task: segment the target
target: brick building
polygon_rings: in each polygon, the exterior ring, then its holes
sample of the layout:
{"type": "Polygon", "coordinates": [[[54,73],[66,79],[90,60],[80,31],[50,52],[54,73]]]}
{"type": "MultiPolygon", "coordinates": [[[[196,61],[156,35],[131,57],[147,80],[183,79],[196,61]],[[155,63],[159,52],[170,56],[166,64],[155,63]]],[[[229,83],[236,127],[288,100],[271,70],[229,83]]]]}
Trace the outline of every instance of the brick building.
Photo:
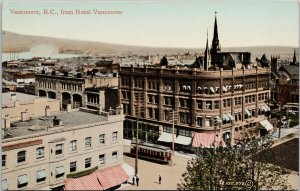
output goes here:
{"type": "Polygon", "coordinates": [[[174,137],[175,147],[187,148],[196,147],[210,147],[216,144],[230,143],[234,144],[242,138],[246,137],[251,138],[260,136],[267,133],[274,128],[267,119],[266,115],[270,109],[268,105],[270,91],[269,84],[271,71],[270,67],[263,67],[251,61],[251,54],[247,52],[221,52],[219,44],[217,26],[217,20],[215,20],[215,28],[213,42],[210,52],[207,41],[205,53],[203,57],[198,57],[194,64],[183,66],[141,66],[121,67],[119,73],[119,93],[124,113],[126,117],[124,124],[124,138],[131,139],[136,136],[136,121],[139,116],[139,137],[145,141],[170,145],[173,140],[173,123],[174,121],[174,137]],[[173,112],[174,112],[175,120],[173,121],[173,112]]]}
{"type": "Polygon", "coordinates": [[[51,73],[45,74],[47,73],[36,74],[36,81],[35,85],[36,95],[60,100],[61,102],[61,109],[64,110],[76,109],[77,108],[82,107],[95,110],[103,110],[107,111],[110,107],[114,108],[119,104],[115,101],[118,101],[117,97],[118,91],[117,89],[118,85],[118,77],[114,77],[111,75],[105,75],[100,73],[89,71],[85,73],[79,73],[74,74],[66,72],[62,74],[56,71],[52,71],[51,73]],[[110,96],[116,99],[104,99],[105,96],[110,96]]]}

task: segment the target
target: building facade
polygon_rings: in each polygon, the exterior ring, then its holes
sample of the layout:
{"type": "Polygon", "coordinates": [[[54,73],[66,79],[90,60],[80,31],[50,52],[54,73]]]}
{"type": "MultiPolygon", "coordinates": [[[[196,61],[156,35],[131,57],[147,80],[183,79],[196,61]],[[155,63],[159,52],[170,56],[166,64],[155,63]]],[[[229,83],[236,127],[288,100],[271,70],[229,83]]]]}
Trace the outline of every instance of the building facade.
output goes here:
{"type": "Polygon", "coordinates": [[[77,74],[73,75],[66,72],[63,74],[53,71],[49,74],[36,74],[36,81],[35,85],[36,95],[60,100],[61,102],[61,108],[62,110],[73,109],[77,108],[82,107],[95,110],[101,110],[105,108],[114,107],[119,104],[111,101],[110,103],[110,99],[106,99],[106,103],[104,100],[105,95],[113,95],[112,97],[117,98],[118,90],[117,92],[118,82],[118,78],[116,77],[102,75],[98,75],[97,73],[90,72],[87,74],[82,74],[78,72],[77,74]]]}
{"type": "Polygon", "coordinates": [[[297,107],[294,108],[299,108],[299,64],[296,60],[296,52],[294,51],[293,61],[289,63],[285,64],[280,63],[277,57],[272,57],[271,59],[272,75],[272,85],[271,92],[272,100],[273,100],[277,103],[283,104],[283,105],[287,104],[291,104],[297,107]]]}
{"type": "Polygon", "coordinates": [[[203,59],[197,58],[195,62],[189,66],[165,66],[121,67],[119,74],[119,93],[124,113],[126,117],[124,124],[124,138],[131,139],[136,136],[136,122],[138,119],[139,127],[139,138],[149,142],[169,144],[174,141],[176,146],[184,148],[192,146],[197,147],[209,147],[215,145],[217,139],[220,145],[222,141],[228,144],[234,144],[244,137],[252,138],[267,134],[273,127],[267,119],[266,115],[270,110],[268,104],[270,93],[269,83],[271,71],[271,67],[264,67],[260,66],[256,63],[250,62],[251,54],[247,52],[221,52],[219,44],[216,20],[215,21],[215,28],[211,51],[209,52],[208,42],[203,59]],[[173,136],[173,123],[174,125],[174,139],[173,136]],[[201,141],[205,139],[210,141],[201,141]]]}
{"type": "MultiPolygon", "coordinates": [[[[80,176],[93,174],[107,177],[98,181],[97,178],[93,181],[90,180],[86,187],[76,188],[79,189],[87,189],[93,185],[98,185],[98,189],[105,190],[109,188],[102,185],[118,186],[102,181],[110,179],[107,169],[121,172],[122,175],[120,184],[129,179],[121,165],[123,160],[123,116],[120,109],[109,112],[97,112],[83,108],[79,111],[61,113],[54,116],[35,118],[29,120],[12,123],[9,131],[12,136],[2,138],[2,186],[3,190],[35,190],[39,189],[54,190],[60,190],[68,184],[68,188],[74,188],[68,180],[72,180],[73,184],[80,176]]],[[[113,174],[116,178],[120,174],[113,174]]]]}

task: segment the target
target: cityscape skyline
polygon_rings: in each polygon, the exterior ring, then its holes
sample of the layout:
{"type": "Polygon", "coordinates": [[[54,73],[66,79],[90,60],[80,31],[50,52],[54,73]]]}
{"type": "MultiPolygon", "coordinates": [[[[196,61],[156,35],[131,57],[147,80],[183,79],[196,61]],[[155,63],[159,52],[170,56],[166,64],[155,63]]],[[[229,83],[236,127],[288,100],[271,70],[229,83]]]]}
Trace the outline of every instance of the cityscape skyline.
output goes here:
{"type": "Polygon", "coordinates": [[[230,1],[191,1],[187,2],[179,1],[127,1],[123,2],[117,1],[89,1],[89,3],[84,3],[80,1],[59,1],[55,3],[46,1],[32,2],[32,1],[6,2],[3,5],[3,30],[21,34],[53,37],[76,40],[102,42],[107,43],[153,47],[172,47],[193,48],[204,47],[206,43],[207,33],[210,46],[213,32],[213,27],[212,23],[215,16],[214,12],[217,11],[217,15],[219,32],[219,36],[221,47],[266,46],[289,46],[298,47],[299,41],[299,30],[297,8],[296,1],[245,1],[237,3],[235,0],[230,1]],[[93,14],[93,10],[112,11],[120,11],[123,13],[114,15],[110,14],[93,14]],[[14,11],[29,11],[40,11],[41,15],[23,14],[13,14],[14,11]],[[51,10],[55,10],[56,15],[43,14],[44,10],[51,10]],[[90,14],[76,14],[76,10],[85,11],[90,11],[90,14]],[[73,14],[63,14],[65,11],[73,11],[73,14]],[[179,9],[182,14],[178,14],[179,9]]]}

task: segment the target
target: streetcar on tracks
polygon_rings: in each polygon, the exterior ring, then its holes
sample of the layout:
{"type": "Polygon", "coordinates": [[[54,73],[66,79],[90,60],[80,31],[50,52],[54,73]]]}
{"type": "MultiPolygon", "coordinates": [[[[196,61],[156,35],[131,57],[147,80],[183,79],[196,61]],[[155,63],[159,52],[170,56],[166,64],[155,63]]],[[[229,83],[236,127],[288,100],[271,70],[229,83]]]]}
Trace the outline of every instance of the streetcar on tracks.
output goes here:
{"type": "MultiPolygon", "coordinates": [[[[172,156],[172,150],[168,147],[163,146],[145,142],[139,141],[138,146],[138,156],[139,158],[148,160],[156,162],[165,163],[171,164],[172,156]]],[[[136,154],[136,143],[134,140],[131,144],[130,150],[130,154],[133,156],[137,155],[136,154]]]]}

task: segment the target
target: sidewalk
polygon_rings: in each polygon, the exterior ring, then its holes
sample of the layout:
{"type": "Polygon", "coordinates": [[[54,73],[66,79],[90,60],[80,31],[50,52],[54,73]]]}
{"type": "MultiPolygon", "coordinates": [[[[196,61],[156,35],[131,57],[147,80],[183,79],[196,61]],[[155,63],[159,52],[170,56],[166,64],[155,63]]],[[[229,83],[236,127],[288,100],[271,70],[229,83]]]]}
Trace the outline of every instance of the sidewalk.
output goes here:
{"type": "MultiPolygon", "coordinates": [[[[281,128],[281,132],[280,139],[285,137],[291,134],[296,133],[294,134],[299,134],[299,125],[296,126],[291,128],[281,128]]],[[[272,134],[272,139],[275,141],[279,139],[278,137],[279,135],[279,130],[278,128],[276,132],[272,134]]]]}

